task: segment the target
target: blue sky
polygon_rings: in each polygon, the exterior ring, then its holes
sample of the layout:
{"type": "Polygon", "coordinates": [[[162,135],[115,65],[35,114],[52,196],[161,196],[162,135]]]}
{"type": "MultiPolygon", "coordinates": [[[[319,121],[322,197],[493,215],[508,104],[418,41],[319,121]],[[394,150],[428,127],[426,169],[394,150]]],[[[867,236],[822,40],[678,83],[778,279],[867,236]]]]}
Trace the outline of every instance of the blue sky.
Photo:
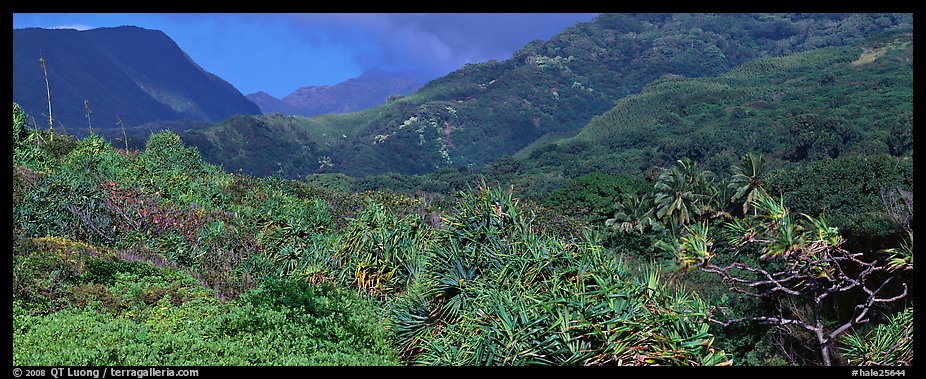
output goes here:
{"type": "Polygon", "coordinates": [[[228,81],[244,94],[263,91],[280,98],[300,87],[310,85],[330,85],[357,76],[370,69],[427,71],[438,77],[470,63],[507,59],[517,49],[534,39],[546,40],[574,23],[592,20],[596,14],[568,13],[491,14],[487,13],[457,14],[449,13],[427,14],[364,14],[360,13],[338,14],[309,13],[303,14],[229,14],[207,13],[183,14],[139,14],[97,13],[59,14],[28,13],[13,15],[13,28],[37,27],[86,29],[100,27],[131,25],[164,31],[202,67],[228,81]]]}

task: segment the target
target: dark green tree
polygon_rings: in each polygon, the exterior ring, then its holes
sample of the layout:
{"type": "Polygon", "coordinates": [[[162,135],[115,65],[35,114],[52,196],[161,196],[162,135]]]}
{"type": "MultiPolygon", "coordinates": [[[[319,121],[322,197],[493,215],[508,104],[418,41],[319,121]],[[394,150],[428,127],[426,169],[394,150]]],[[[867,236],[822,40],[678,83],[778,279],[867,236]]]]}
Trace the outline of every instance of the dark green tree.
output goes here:
{"type": "Polygon", "coordinates": [[[621,195],[621,200],[617,203],[614,217],[606,220],[605,225],[611,228],[623,231],[636,231],[642,234],[650,230],[660,230],[664,228],[662,224],[656,219],[652,193],[649,192],[641,195],[631,194],[626,193],[621,195]]]}
{"type": "Polygon", "coordinates": [[[732,167],[733,174],[729,186],[737,191],[729,201],[743,201],[742,209],[743,213],[747,213],[750,204],[757,198],[766,193],[763,185],[763,181],[767,172],[764,157],[760,154],[755,154],[750,152],[741,157],[740,162],[732,167]]]}
{"type": "Polygon", "coordinates": [[[708,215],[711,210],[711,205],[716,189],[713,183],[714,174],[710,171],[700,169],[694,162],[687,158],[683,158],[677,161],[677,165],[663,171],[654,186],[655,194],[654,201],[657,217],[675,228],[689,224],[701,217],[708,215]]]}

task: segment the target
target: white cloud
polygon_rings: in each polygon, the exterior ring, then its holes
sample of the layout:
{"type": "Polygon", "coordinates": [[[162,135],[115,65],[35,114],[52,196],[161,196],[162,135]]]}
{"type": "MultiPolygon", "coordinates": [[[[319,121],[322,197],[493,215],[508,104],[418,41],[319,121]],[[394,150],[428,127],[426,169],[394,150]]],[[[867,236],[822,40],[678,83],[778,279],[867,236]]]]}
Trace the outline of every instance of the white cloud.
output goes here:
{"type": "Polygon", "coordinates": [[[94,27],[83,24],[67,24],[63,25],[59,25],[47,27],[50,29],[75,29],[80,31],[85,30],[93,29],[94,27]]]}

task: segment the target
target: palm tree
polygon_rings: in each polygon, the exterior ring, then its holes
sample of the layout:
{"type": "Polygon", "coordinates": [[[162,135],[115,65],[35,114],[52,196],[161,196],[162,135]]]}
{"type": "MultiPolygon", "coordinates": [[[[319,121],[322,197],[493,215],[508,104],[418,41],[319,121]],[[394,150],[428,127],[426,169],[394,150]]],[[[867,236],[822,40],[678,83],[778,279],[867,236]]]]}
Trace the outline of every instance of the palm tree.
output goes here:
{"type": "Polygon", "coordinates": [[[760,154],[754,154],[750,152],[741,157],[739,164],[732,166],[733,175],[729,186],[736,190],[730,201],[736,201],[743,198],[742,210],[745,215],[751,203],[761,195],[765,195],[766,193],[763,187],[763,179],[767,173],[764,157],[760,154]]]}
{"type": "Polygon", "coordinates": [[[642,195],[637,195],[626,193],[621,195],[621,200],[617,205],[614,217],[606,220],[605,225],[612,228],[627,231],[636,230],[639,234],[651,229],[659,231],[662,227],[661,223],[656,219],[653,204],[652,191],[642,195]]]}
{"type": "Polygon", "coordinates": [[[701,215],[709,213],[710,209],[708,201],[716,190],[713,184],[713,172],[706,170],[700,170],[695,163],[688,158],[683,158],[677,161],[678,165],[664,171],[659,177],[654,187],[655,195],[656,216],[660,219],[673,221],[674,227],[688,224],[701,215]]]}

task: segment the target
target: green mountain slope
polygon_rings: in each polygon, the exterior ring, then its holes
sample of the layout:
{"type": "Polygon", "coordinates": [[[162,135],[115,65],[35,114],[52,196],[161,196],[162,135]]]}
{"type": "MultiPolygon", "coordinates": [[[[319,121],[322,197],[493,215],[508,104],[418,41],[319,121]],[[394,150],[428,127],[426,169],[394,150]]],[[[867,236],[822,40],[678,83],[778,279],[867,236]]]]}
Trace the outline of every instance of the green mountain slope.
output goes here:
{"type": "Polygon", "coordinates": [[[242,154],[242,160],[255,162],[241,167],[250,172],[274,171],[287,162],[309,159],[292,167],[316,167],[311,171],[283,170],[284,175],[295,177],[322,172],[340,172],[359,176],[389,172],[422,174],[444,167],[479,167],[500,157],[513,154],[544,135],[575,131],[586,125],[594,116],[610,109],[616,100],[639,91],[648,83],[667,74],[700,77],[720,74],[746,61],[828,46],[854,43],[881,31],[912,25],[911,15],[842,14],[800,15],[720,14],[716,15],[664,14],[622,15],[605,14],[588,23],[577,24],[546,42],[536,41],[527,45],[507,60],[470,65],[430,83],[412,95],[362,113],[347,130],[334,132],[345,137],[330,147],[321,148],[310,158],[302,156],[302,151],[256,150],[248,148],[244,140],[216,138],[234,125],[220,123],[210,129],[186,134],[184,138],[204,151],[204,158],[213,163],[225,163],[206,144],[221,144],[242,154]],[[330,157],[330,165],[315,165],[323,157],[330,157]]]}
{"type": "Polygon", "coordinates": [[[723,75],[704,78],[686,78],[668,75],[648,85],[640,94],[628,96],[573,135],[543,137],[521,151],[478,170],[442,170],[422,176],[377,175],[354,181],[353,188],[454,193],[483,175],[501,183],[511,184],[521,193],[550,205],[560,205],[570,214],[594,220],[610,217],[621,192],[638,193],[638,186],[622,184],[603,184],[643,177],[652,180],[685,156],[724,179],[731,174],[731,168],[745,152],[762,153],[770,171],[763,181],[771,194],[784,195],[786,203],[796,211],[813,215],[825,212],[830,222],[851,234],[880,235],[894,233],[896,224],[885,208],[881,191],[912,190],[913,102],[912,33],[899,31],[848,46],[826,48],[746,63],[723,75]]]}
{"type": "Polygon", "coordinates": [[[747,63],[721,76],[695,79],[667,76],[650,84],[639,94],[621,100],[610,110],[594,119],[574,137],[532,145],[517,154],[528,167],[526,171],[548,172],[559,169],[567,177],[580,175],[587,170],[611,173],[647,170],[656,166],[668,166],[681,157],[689,157],[718,172],[724,172],[740,156],[749,151],[764,153],[777,164],[842,156],[885,153],[900,156],[913,151],[903,137],[912,113],[912,36],[911,32],[887,36],[851,46],[833,47],[747,63]]]}
{"type": "Polygon", "coordinates": [[[899,33],[844,47],[833,47],[751,62],[718,77],[690,79],[667,77],[651,83],[641,94],[627,97],[609,111],[593,120],[574,137],[536,143],[516,154],[518,172],[507,174],[513,183],[527,193],[545,194],[595,172],[611,175],[642,174],[652,179],[685,156],[723,177],[730,175],[730,168],[745,152],[762,153],[772,171],[764,178],[769,192],[784,199],[796,212],[811,214],[825,213],[833,224],[854,235],[884,235],[896,232],[893,217],[885,208],[882,191],[912,190],[913,98],[912,33],[899,33]]]}
{"type": "Polygon", "coordinates": [[[88,100],[94,129],[116,129],[119,118],[128,127],[156,121],[193,120],[216,122],[235,114],[260,114],[259,109],[230,84],[201,68],[161,31],[126,26],[82,31],[66,29],[18,29],[13,31],[13,99],[32,115],[40,126],[47,126],[48,101],[43,71],[38,59],[44,58],[51,93],[52,113],[56,128],[63,124],[67,133],[83,135],[89,130],[83,101],[88,100]]]}
{"type": "Polygon", "coordinates": [[[343,114],[328,114],[309,118],[276,114],[255,116],[245,115],[231,117],[220,123],[206,129],[190,130],[182,134],[185,143],[197,146],[204,156],[212,162],[220,164],[228,171],[242,170],[253,175],[267,176],[281,172],[288,174],[318,171],[330,166],[321,162],[330,162],[330,156],[342,141],[355,136],[375,111],[368,110],[355,113],[343,114]]]}

